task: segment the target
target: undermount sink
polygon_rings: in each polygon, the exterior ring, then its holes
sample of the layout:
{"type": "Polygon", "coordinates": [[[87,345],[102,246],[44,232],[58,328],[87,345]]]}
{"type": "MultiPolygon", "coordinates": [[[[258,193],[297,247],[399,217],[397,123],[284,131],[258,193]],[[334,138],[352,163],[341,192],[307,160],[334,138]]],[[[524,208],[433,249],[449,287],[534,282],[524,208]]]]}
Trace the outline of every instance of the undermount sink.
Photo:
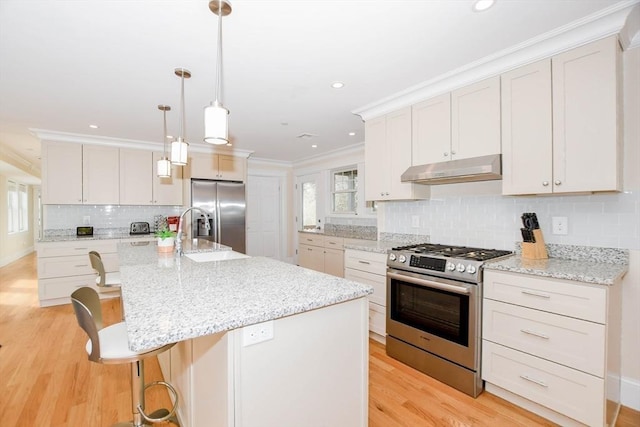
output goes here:
{"type": "Polygon", "coordinates": [[[249,258],[249,256],[238,252],[227,250],[228,251],[223,251],[201,252],[186,254],[184,256],[196,262],[207,262],[222,261],[238,259],[249,258]]]}

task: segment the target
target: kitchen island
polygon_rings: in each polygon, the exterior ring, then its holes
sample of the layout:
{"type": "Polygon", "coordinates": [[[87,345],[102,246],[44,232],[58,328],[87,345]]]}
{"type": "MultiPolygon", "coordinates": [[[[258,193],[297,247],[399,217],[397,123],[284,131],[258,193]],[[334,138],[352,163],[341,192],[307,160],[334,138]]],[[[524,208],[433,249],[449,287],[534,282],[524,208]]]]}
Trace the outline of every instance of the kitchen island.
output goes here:
{"type": "Polygon", "coordinates": [[[197,263],[186,256],[179,257],[157,253],[155,245],[133,245],[125,243],[118,246],[124,307],[131,349],[138,351],[173,342],[178,344],[160,358],[163,375],[178,389],[180,400],[178,415],[183,426],[331,426],[336,425],[365,426],[367,422],[368,348],[368,306],[366,296],[373,291],[369,286],[320,273],[271,259],[259,257],[197,263]]]}

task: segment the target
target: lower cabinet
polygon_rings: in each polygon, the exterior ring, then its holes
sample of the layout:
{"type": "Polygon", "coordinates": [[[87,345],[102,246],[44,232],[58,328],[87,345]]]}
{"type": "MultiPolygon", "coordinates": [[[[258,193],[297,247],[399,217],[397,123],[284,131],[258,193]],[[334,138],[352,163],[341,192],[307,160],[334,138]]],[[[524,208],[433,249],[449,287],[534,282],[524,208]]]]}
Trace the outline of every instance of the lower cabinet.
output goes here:
{"type": "Polygon", "coordinates": [[[348,249],[346,249],[344,258],[345,262],[345,278],[351,280],[369,285],[373,287],[374,291],[369,297],[369,330],[376,335],[371,336],[378,341],[384,342],[386,334],[386,308],[387,304],[386,287],[386,254],[348,249]]]}
{"type": "Polygon", "coordinates": [[[512,273],[485,270],[484,282],[482,374],[487,390],[562,425],[574,425],[605,426],[614,424],[620,404],[620,283],[613,286],[592,285],[564,280],[550,279],[512,273]]]}
{"type": "Polygon", "coordinates": [[[316,235],[309,233],[299,233],[298,264],[303,267],[333,275],[339,277],[344,277],[344,259],[343,238],[323,235],[316,235]]]}
{"type": "Polygon", "coordinates": [[[106,273],[117,272],[119,268],[117,249],[117,243],[127,240],[113,239],[108,240],[80,240],[56,242],[40,242],[36,244],[37,256],[38,288],[40,307],[50,306],[70,303],[70,295],[75,289],[85,286],[90,286],[97,290],[101,298],[113,298],[119,295],[118,288],[110,288],[98,287],[95,282],[96,274],[91,265],[88,254],[91,250],[100,253],[106,273]]]}

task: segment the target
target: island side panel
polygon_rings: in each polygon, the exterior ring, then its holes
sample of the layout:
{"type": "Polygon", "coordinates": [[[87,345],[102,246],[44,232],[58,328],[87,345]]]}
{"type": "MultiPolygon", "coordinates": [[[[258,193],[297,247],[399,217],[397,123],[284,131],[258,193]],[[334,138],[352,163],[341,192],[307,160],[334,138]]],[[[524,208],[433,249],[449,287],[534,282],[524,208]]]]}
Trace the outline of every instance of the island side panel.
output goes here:
{"type": "Polygon", "coordinates": [[[235,427],[340,426],[366,427],[368,420],[368,306],[366,297],[276,320],[274,324],[274,339],[249,346],[243,346],[241,329],[237,331],[235,343],[235,427]]]}

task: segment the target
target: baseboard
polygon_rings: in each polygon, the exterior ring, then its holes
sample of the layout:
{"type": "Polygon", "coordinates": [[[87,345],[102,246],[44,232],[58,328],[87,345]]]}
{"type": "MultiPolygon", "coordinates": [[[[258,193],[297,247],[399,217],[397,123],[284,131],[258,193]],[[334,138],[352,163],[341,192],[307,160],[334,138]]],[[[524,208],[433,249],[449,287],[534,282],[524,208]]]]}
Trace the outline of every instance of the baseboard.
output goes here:
{"type": "Polygon", "coordinates": [[[640,412],[640,381],[631,378],[621,377],[621,404],[626,407],[633,409],[640,412]]]}
{"type": "Polygon", "coordinates": [[[0,260],[0,267],[3,267],[29,254],[33,252],[34,251],[34,247],[32,246],[30,247],[25,249],[19,252],[14,253],[1,259],[0,260]]]}

